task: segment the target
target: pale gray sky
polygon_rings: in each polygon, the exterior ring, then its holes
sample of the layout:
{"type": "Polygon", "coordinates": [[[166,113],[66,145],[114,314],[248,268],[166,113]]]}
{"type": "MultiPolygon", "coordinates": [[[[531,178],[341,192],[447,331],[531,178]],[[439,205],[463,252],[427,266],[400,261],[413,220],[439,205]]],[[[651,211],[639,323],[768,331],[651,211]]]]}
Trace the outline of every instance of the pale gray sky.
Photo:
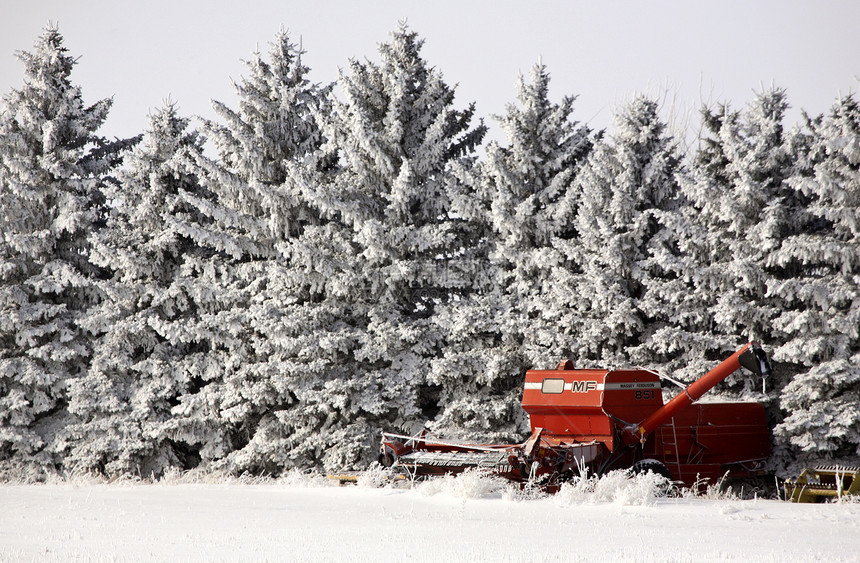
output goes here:
{"type": "Polygon", "coordinates": [[[768,0],[674,1],[568,0],[522,1],[494,0],[376,1],[335,0],[200,1],[166,0],[0,0],[0,93],[22,83],[23,68],[12,53],[30,49],[48,20],[57,22],[71,54],[80,58],[72,79],[83,88],[86,103],[114,95],[113,113],[101,133],[111,136],[130,136],[144,130],[147,113],[169,95],[185,115],[213,116],[208,100],[217,99],[235,107],[230,80],[246,73],[242,62],[257,48],[264,51],[281,25],[302,41],[313,81],[330,83],[349,57],[377,59],[376,48],[403,18],[425,40],[424,57],[457,87],[457,105],[474,101],[496,137],[501,138],[491,114],[503,113],[505,104],[514,101],[516,79],[541,59],[552,75],[551,98],[577,94],[575,118],[597,128],[609,127],[614,107],[638,92],[665,98],[664,112],[680,123],[703,102],[730,101],[736,109],[745,106],[764,85],[786,87],[794,121],[802,108],[814,114],[826,111],[839,94],[858,91],[860,72],[860,3],[855,0],[768,0]]]}

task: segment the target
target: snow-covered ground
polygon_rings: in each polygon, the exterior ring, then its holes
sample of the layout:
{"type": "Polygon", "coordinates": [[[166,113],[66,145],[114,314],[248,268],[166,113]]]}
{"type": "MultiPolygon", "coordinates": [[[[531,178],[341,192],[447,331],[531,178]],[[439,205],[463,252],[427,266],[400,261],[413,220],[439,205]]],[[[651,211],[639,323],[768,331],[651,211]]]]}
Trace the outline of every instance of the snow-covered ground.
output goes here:
{"type": "Polygon", "coordinates": [[[491,481],[468,476],[422,484],[414,489],[328,486],[318,480],[289,480],[264,484],[226,483],[92,484],[5,485],[0,488],[0,561],[428,561],[448,563],[458,561],[774,561],[860,561],[860,504],[797,505],[775,500],[737,500],[714,498],[654,498],[652,485],[646,481],[608,482],[587,488],[570,488],[550,498],[526,499],[491,481]]]}

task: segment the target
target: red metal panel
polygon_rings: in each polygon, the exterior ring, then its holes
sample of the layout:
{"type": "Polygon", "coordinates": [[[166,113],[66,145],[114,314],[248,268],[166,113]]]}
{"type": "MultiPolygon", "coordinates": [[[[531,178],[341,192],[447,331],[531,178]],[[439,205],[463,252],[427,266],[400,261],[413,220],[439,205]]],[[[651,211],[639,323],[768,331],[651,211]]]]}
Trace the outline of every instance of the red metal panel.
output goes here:
{"type": "Polygon", "coordinates": [[[691,407],[680,412],[660,426],[653,434],[656,450],[653,456],[664,463],[672,474],[690,486],[694,484],[697,476],[701,479],[709,479],[709,484],[713,484],[729,470],[736,476],[743,476],[746,467],[751,468],[768,457],[771,452],[770,435],[766,422],[764,408],[760,403],[695,403],[691,407]]]}
{"type": "Polygon", "coordinates": [[[601,395],[598,385],[603,383],[607,370],[528,370],[526,374],[525,386],[522,403],[524,410],[530,414],[534,411],[553,407],[559,408],[578,407],[600,407],[601,395]],[[542,388],[545,380],[564,380],[563,392],[558,393],[543,393],[542,388]]]}
{"type": "Polygon", "coordinates": [[[611,449],[614,435],[614,425],[620,421],[631,424],[642,420],[662,406],[662,395],[658,375],[644,370],[585,370],[564,369],[560,370],[531,370],[527,372],[522,404],[523,408],[529,415],[532,428],[545,428],[551,435],[567,437],[576,441],[598,440],[604,443],[611,449]]]}
{"type": "Polygon", "coordinates": [[[612,431],[612,424],[601,409],[602,386],[607,370],[531,370],[527,372],[522,407],[529,415],[532,428],[543,428],[557,438],[567,438],[572,441],[586,442],[596,440],[606,443],[611,449],[612,431]]]}
{"type": "Polygon", "coordinates": [[[659,376],[655,373],[643,370],[614,370],[607,373],[604,379],[602,405],[604,413],[625,424],[633,424],[643,420],[663,405],[662,393],[659,376]]]}
{"type": "Polygon", "coordinates": [[[692,429],[697,444],[705,449],[706,453],[703,461],[723,464],[765,459],[771,455],[771,441],[765,415],[764,406],[760,403],[706,403],[696,405],[700,423],[692,429]]]}

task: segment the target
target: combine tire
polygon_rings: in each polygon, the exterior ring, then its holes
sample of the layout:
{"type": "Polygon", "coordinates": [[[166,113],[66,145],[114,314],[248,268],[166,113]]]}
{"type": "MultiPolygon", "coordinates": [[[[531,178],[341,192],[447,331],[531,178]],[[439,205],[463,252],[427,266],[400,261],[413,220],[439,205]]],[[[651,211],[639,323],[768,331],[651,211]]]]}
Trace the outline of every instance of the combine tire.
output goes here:
{"type": "Polygon", "coordinates": [[[673,477],[667,467],[660,461],[653,459],[643,459],[634,463],[630,469],[630,474],[633,475],[644,474],[651,472],[657,475],[665,477],[669,482],[673,482],[673,477]]]}

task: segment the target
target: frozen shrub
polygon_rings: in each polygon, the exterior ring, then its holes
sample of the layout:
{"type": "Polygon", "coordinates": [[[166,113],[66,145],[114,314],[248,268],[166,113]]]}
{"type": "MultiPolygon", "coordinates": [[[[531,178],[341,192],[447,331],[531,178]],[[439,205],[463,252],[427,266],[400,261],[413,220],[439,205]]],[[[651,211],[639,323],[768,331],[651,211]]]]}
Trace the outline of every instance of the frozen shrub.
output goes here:
{"type": "Polygon", "coordinates": [[[625,471],[618,469],[600,477],[593,476],[577,477],[562,486],[555,498],[557,503],[563,506],[588,503],[593,504],[611,503],[623,505],[652,505],[657,498],[665,496],[668,489],[668,481],[663,477],[650,472],[631,476],[625,471]]]}
{"type": "Polygon", "coordinates": [[[469,499],[510,497],[510,483],[486,471],[479,469],[469,469],[458,475],[447,475],[443,477],[435,478],[419,483],[416,487],[417,491],[427,496],[443,493],[458,498],[469,499]]]}
{"type": "Polygon", "coordinates": [[[305,471],[297,469],[293,469],[284,473],[278,480],[278,484],[293,487],[310,488],[330,486],[337,483],[327,479],[320,473],[313,471],[305,471]]]}
{"type": "Polygon", "coordinates": [[[370,488],[380,488],[386,486],[391,482],[389,469],[375,462],[365,470],[360,473],[357,478],[357,483],[359,487],[370,488]]]}

